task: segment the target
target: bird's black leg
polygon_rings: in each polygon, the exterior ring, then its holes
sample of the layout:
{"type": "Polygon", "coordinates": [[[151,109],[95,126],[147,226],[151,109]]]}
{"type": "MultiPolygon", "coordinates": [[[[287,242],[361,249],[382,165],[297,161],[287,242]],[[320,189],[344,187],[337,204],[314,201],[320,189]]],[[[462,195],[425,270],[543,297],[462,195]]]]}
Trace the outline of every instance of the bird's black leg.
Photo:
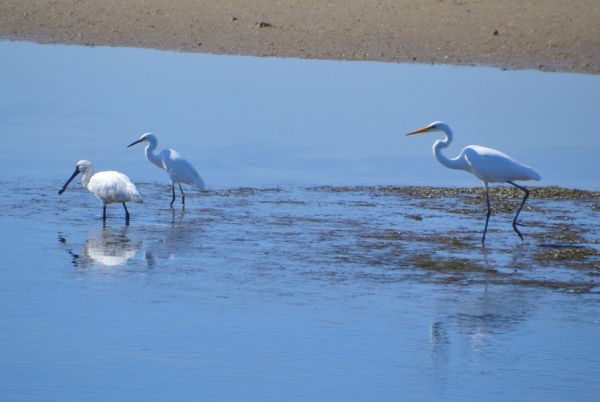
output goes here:
{"type": "Polygon", "coordinates": [[[179,184],[179,185],[182,197],[182,203],[185,207],[185,195],[182,189],[182,187],[180,183],[179,184]]]}
{"type": "Polygon", "coordinates": [[[105,222],[106,218],[106,205],[103,205],[103,219],[105,222]]]}
{"type": "Polygon", "coordinates": [[[174,202],[176,198],[175,193],[175,188],[173,183],[172,185],[172,200],[170,204],[170,207],[172,207],[174,202]]]}
{"type": "Polygon", "coordinates": [[[518,185],[510,181],[508,181],[508,183],[524,191],[525,193],[525,197],[524,197],[519,209],[517,212],[513,221],[513,227],[514,231],[518,234],[522,241],[523,241],[523,237],[521,233],[519,231],[516,226],[518,225],[521,226],[526,226],[517,222],[517,219],[522,208],[529,195],[529,190],[526,188],[518,185]]]}
{"type": "Polygon", "coordinates": [[[485,243],[485,238],[487,230],[489,220],[491,213],[491,209],[489,197],[489,193],[488,184],[484,182],[486,190],[487,208],[487,214],[485,226],[483,235],[482,240],[482,244],[484,247],[485,243]]]}
{"type": "Polygon", "coordinates": [[[126,225],[128,225],[129,224],[130,216],[126,207],[126,205],[127,204],[123,203],[122,204],[125,210],[126,214],[126,225]]]}

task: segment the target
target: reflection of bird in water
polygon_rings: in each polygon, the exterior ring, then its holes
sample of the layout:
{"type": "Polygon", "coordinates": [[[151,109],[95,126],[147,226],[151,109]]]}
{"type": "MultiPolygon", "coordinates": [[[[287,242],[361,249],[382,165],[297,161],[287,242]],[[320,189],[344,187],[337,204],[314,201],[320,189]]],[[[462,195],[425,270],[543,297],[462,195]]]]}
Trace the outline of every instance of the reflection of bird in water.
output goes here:
{"type": "MultiPolygon", "coordinates": [[[[130,240],[126,235],[125,230],[121,231],[112,231],[108,229],[94,230],[89,232],[88,240],[81,246],[81,250],[79,255],[69,251],[73,257],[73,263],[77,266],[83,268],[97,264],[109,267],[119,266],[125,264],[127,260],[133,258],[141,248],[142,242],[130,240]]],[[[61,236],[58,240],[66,244],[66,240],[61,236]]]]}
{"type": "Polygon", "coordinates": [[[449,373],[452,367],[461,367],[465,362],[484,361],[483,368],[488,360],[493,364],[498,357],[495,340],[510,332],[518,330],[519,326],[525,323],[531,315],[530,310],[537,304],[533,303],[536,296],[517,288],[497,288],[490,292],[486,286],[483,292],[476,292],[472,289],[466,290],[455,288],[451,293],[447,294],[436,301],[439,319],[431,325],[429,337],[431,354],[431,374],[435,379],[434,383],[436,387],[444,388],[446,384],[451,385],[449,373]]]}
{"type": "Polygon", "coordinates": [[[172,220],[171,222],[174,228],[177,225],[179,225],[183,224],[183,219],[185,215],[185,209],[180,210],[179,216],[177,216],[175,209],[172,209],[172,220]]]}
{"type": "Polygon", "coordinates": [[[148,268],[150,268],[151,269],[156,267],[156,261],[154,255],[148,250],[147,249],[144,253],[144,261],[148,262],[147,263],[148,268]]]}
{"type": "Polygon", "coordinates": [[[444,309],[450,308],[453,312],[445,319],[452,319],[457,326],[459,332],[469,336],[474,340],[482,336],[513,331],[530,316],[531,304],[531,295],[517,290],[499,290],[489,291],[487,285],[482,293],[463,294],[460,298],[460,302],[453,306],[444,299],[444,309]]]}
{"type": "Polygon", "coordinates": [[[106,220],[106,205],[113,203],[122,203],[126,213],[126,222],[128,225],[130,216],[125,203],[130,202],[143,203],[142,199],[137,189],[127,176],[121,173],[114,171],[105,171],[94,174],[94,168],[90,161],[85,160],[81,160],[77,163],[75,171],[58,193],[59,195],[63,193],[71,181],[80,173],[82,173],[82,186],[91,192],[102,202],[103,208],[103,220],[106,220]]]}
{"type": "Polygon", "coordinates": [[[447,377],[447,366],[449,357],[448,354],[450,346],[450,340],[445,327],[444,323],[437,321],[430,326],[430,340],[431,352],[432,374],[434,377],[436,386],[443,386],[447,377]]]}
{"type": "Polygon", "coordinates": [[[441,153],[442,149],[448,147],[453,139],[453,133],[449,126],[442,122],[434,122],[427,126],[409,133],[406,135],[413,135],[422,133],[440,131],[446,134],[446,140],[438,140],[434,143],[433,150],[435,156],[440,163],[448,168],[468,171],[483,181],[486,190],[487,204],[488,209],[485,227],[481,243],[485,245],[485,237],[491,212],[488,187],[489,182],[508,183],[524,191],[525,195],[519,209],[514,218],[512,226],[514,230],[523,241],[523,237],[516,225],[524,226],[516,221],[520,212],[529,195],[529,190],[514,183],[515,180],[540,180],[541,176],[533,169],[516,161],[509,156],[499,151],[481,146],[473,145],[464,148],[459,156],[453,159],[448,158],[441,153]]]}
{"type": "Polygon", "coordinates": [[[173,218],[170,227],[162,227],[157,235],[152,237],[156,240],[145,243],[144,259],[150,269],[160,265],[161,261],[166,260],[171,260],[177,257],[199,252],[204,238],[203,220],[198,218],[184,219],[186,213],[183,209],[178,212],[173,210],[173,218]]]}
{"type": "Polygon", "coordinates": [[[438,321],[434,323],[430,326],[430,344],[438,346],[445,345],[449,343],[449,339],[446,333],[443,323],[438,321]]]}
{"type": "Polygon", "coordinates": [[[172,200],[170,205],[172,206],[175,200],[175,184],[179,184],[182,197],[182,203],[185,207],[185,195],[180,184],[183,183],[196,187],[201,190],[206,189],[203,181],[193,166],[177,152],[171,149],[164,149],[157,155],[153,153],[157,146],[157,139],[152,133],[145,133],[139,140],[132,143],[128,147],[145,141],[149,143],[145,149],[145,154],[148,160],[160,168],[166,171],[169,175],[172,186],[172,200]]]}
{"type": "MultiPolygon", "coordinates": [[[[127,236],[129,228],[123,227],[119,229],[107,228],[100,230],[92,230],[88,232],[88,239],[78,247],[74,248],[67,240],[67,235],[59,233],[58,240],[71,256],[73,264],[79,268],[115,267],[127,264],[130,259],[134,258],[141,249],[143,253],[142,258],[149,269],[159,266],[163,260],[171,260],[177,256],[197,252],[201,246],[203,237],[203,228],[201,224],[201,219],[187,221],[183,219],[185,212],[173,213],[173,224],[168,229],[161,225],[151,230],[135,231],[136,236],[143,236],[144,242],[133,239],[127,236]]],[[[133,266],[137,263],[129,262],[133,266]]]]}

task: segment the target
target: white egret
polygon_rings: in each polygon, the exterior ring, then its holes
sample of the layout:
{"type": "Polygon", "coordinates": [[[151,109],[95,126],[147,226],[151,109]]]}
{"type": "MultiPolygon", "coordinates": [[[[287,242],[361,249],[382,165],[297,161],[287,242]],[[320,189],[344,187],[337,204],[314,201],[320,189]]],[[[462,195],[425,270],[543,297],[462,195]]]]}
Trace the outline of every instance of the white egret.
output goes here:
{"type": "Polygon", "coordinates": [[[448,125],[439,121],[411,132],[406,135],[413,135],[422,133],[440,131],[446,134],[446,140],[437,140],[433,146],[434,155],[441,164],[451,169],[464,170],[471,173],[483,182],[486,190],[487,204],[488,208],[485,227],[481,243],[485,245],[485,239],[488,223],[491,213],[488,184],[491,182],[508,183],[524,191],[525,195],[519,209],[514,218],[512,225],[514,230],[523,241],[523,237],[516,225],[524,226],[516,221],[520,212],[529,195],[529,190],[514,183],[513,180],[534,180],[539,181],[542,177],[532,168],[516,161],[509,156],[497,150],[475,145],[465,147],[457,158],[451,159],[442,154],[441,150],[449,146],[453,139],[453,133],[448,125]]]}
{"type": "Polygon", "coordinates": [[[172,200],[170,206],[172,206],[175,200],[175,183],[179,184],[182,197],[182,203],[185,207],[185,195],[180,184],[183,183],[196,187],[201,190],[205,190],[205,185],[201,177],[191,164],[177,152],[171,149],[164,149],[157,155],[153,153],[157,147],[157,139],[152,133],[144,133],[140,139],[127,146],[129,147],[145,141],[149,143],[145,149],[145,154],[148,160],[160,168],[166,171],[169,175],[172,186],[172,200]]]}
{"type": "Polygon", "coordinates": [[[128,224],[130,216],[125,203],[130,202],[143,203],[142,198],[135,186],[126,175],[115,171],[106,171],[95,173],[93,165],[88,160],[80,160],[77,164],[74,173],[59,191],[59,195],[63,193],[71,181],[80,173],[82,173],[82,186],[94,194],[103,203],[103,220],[106,220],[106,205],[113,203],[122,203],[126,213],[126,221],[128,224]]]}

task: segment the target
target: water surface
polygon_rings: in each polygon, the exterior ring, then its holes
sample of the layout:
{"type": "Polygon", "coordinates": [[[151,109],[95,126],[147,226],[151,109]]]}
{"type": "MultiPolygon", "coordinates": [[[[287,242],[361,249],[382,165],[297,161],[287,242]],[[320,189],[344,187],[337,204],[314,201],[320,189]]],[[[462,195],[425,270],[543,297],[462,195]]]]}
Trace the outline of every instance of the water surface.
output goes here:
{"type": "Polygon", "coordinates": [[[0,400],[333,400],[598,400],[600,376],[599,233],[597,192],[574,197],[546,196],[536,187],[522,214],[524,243],[513,233],[509,223],[520,201],[516,192],[492,192],[493,211],[485,249],[479,245],[485,210],[479,182],[466,173],[446,170],[430,154],[435,135],[405,139],[404,133],[438,119],[454,127],[457,141],[447,154],[458,154],[461,147],[473,143],[496,147],[535,167],[543,176],[542,184],[597,190],[599,134],[592,123],[600,80],[592,76],[484,69],[194,55],[131,49],[88,48],[0,42],[0,99],[0,169],[0,238],[0,400]],[[91,160],[99,170],[115,169],[127,173],[138,186],[145,203],[130,205],[131,225],[125,226],[122,206],[109,205],[106,226],[101,219],[101,203],[75,181],[61,197],[56,193],[82,157],[91,160]],[[188,190],[187,207],[168,208],[171,196],[166,174],[145,160],[142,148],[124,148],[148,130],[158,135],[159,146],[176,148],[198,168],[210,189],[204,193],[188,190]],[[410,187],[444,185],[441,189],[410,187]]]}
{"type": "Polygon", "coordinates": [[[4,143],[0,155],[0,168],[10,177],[57,178],[82,158],[91,160],[99,170],[122,170],[135,181],[150,181],[162,177],[144,160],[142,148],[124,148],[145,132],[153,132],[159,139],[159,148],[176,148],[200,170],[210,188],[261,187],[280,184],[323,185],[408,185],[480,186],[480,182],[467,173],[443,169],[431,154],[431,146],[440,134],[406,137],[406,133],[436,120],[446,121],[455,130],[455,143],[444,153],[455,157],[465,145],[476,144],[498,149],[539,170],[544,184],[599,191],[600,130],[595,122],[600,81],[597,76],[441,66],[403,65],[367,62],[343,62],[186,54],[149,50],[40,45],[15,42],[0,42],[0,53],[5,61],[0,67],[0,133],[4,143]]]}

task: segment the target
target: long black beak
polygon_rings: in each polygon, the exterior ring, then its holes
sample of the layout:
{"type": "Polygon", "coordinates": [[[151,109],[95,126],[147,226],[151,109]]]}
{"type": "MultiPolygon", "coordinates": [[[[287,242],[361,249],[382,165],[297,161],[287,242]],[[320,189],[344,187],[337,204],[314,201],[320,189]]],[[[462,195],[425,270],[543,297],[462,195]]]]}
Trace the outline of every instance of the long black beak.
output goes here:
{"type": "Polygon", "coordinates": [[[74,178],[80,173],[79,168],[80,167],[76,167],[76,169],[72,175],[64,185],[59,191],[58,194],[60,195],[65,191],[67,187],[74,178]]]}
{"type": "Polygon", "coordinates": [[[134,142],[127,146],[127,148],[128,148],[139,143],[144,141],[144,139],[139,139],[141,140],[138,140],[134,142]]]}

